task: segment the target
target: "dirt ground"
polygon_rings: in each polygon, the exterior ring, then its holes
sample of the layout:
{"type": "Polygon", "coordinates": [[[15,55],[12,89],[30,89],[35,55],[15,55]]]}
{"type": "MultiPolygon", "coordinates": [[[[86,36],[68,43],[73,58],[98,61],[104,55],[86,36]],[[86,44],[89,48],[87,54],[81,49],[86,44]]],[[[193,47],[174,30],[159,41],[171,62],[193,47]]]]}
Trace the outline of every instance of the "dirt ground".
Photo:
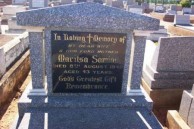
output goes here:
{"type": "Polygon", "coordinates": [[[31,78],[31,74],[29,72],[29,74],[24,82],[20,88],[20,91],[16,93],[15,97],[10,99],[3,107],[0,107],[0,129],[9,129],[9,125],[10,127],[16,117],[18,113],[18,108],[17,103],[19,99],[19,98],[29,82],[30,82],[31,78]]]}
{"type": "Polygon", "coordinates": [[[0,35],[0,48],[2,46],[13,39],[14,39],[14,36],[4,35],[0,35]]]}

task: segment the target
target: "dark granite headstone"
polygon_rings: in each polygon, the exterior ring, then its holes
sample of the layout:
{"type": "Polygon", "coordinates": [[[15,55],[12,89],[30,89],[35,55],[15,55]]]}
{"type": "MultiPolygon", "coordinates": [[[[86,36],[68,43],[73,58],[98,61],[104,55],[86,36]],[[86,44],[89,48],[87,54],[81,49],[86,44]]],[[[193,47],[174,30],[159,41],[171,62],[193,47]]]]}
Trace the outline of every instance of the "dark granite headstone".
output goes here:
{"type": "Polygon", "coordinates": [[[122,85],[122,81],[124,66],[124,61],[126,44],[126,40],[127,34],[117,33],[105,33],[83,32],[78,32],[56,31],[51,31],[52,39],[51,43],[52,51],[52,68],[53,90],[54,93],[115,93],[121,93],[122,85]]]}

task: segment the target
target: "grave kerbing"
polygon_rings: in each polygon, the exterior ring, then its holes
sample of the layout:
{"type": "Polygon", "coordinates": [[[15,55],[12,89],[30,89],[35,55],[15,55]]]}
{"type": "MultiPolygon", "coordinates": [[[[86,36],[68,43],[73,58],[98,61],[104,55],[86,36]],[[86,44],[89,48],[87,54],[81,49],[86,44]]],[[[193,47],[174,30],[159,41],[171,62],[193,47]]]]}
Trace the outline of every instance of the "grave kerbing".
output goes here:
{"type": "MultiPolygon", "coordinates": [[[[117,128],[146,128],[150,127],[158,129],[162,127],[160,125],[151,112],[152,104],[151,100],[143,94],[140,88],[140,82],[142,70],[144,50],[146,37],[144,32],[143,34],[140,30],[157,30],[159,27],[159,21],[155,19],[130,13],[119,9],[113,8],[99,4],[91,3],[81,3],[79,4],[67,5],[50,8],[41,9],[18,13],[17,16],[17,21],[19,25],[26,26],[30,30],[31,55],[32,85],[29,85],[25,92],[22,96],[19,103],[19,112],[18,127],[26,127],[29,125],[33,128],[40,128],[44,127],[53,128],[95,128],[93,129],[104,128],[108,129],[117,128]],[[125,51],[124,64],[121,63],[123,69],[121,89],[121,92],[117,93],[112,92],[108,93],[95,93],[91,92],[83,93],[78,92],[74,93],[53,93],[53,65],[55,61],[52,54],[53,50],[52,41],[53,32],[68,34],[72,33],[77,35],[81,34],[97,34],[95,35],[105,34],[109,35],[120,34],[120,38],[126,35],[126,42],[120,46],[126,45],[125,51]],[[46,72],[47,82],[45,82],[45,74],[46,72]],[[134,119],[130,119],[132,115],[134,119]],[[45,125],[44,120],[47,121],[45,125]],[[30,116],[30,121],[28,121],[30,116]]],[[[89,56],[93,53],[83,53],[86,60],[85,62],[79,64],[87,64],[91,58],[89,56]]],[[[95,44],[103,46],[103,44],[107,45],[107,40],[100,38],[104,41],[95,41],[95,44]]],[[[117,52],[110,56],[114,57],[119,60],[119,54],[121,53],[118,49],[117,52]]],[[[108,68],[110,68],[110,64],[119,65],[112,61],[108,60],[108,68]]],[[[115,72],[110,70],[110,75],[115,76],[115,72]]],[[[65,56],[69,54],[69,58],[73,55],[66,51],[65,56]]],[[[74,64],[78,62],[72,56],[72,59],[74,64]]],[[[61,62],[65,65],[72,61],[61,62]]],[[[105,58],[105,56],[97,53],[98,56],[105,58]]],[[[85,72],[77,75],[86,76],[85,72]]],[[[101,77],[109,76],[107,72],[101,77]]],[[[109,50],[113,44],[109,42],[109,50]]],[[[123,42],[118,39],[116,43],[123,42]]],[[[87,80],[85,83],[93,84],[87,80]]],[[[69,45],[82,42],[77,42],[74,42],[69,45]]],[[[86,50],[92,50],[94,49],[86,48],[86,50]]],[[[80,52],[76,52],[75,55],[80,54],[80,52]]],[[[70,41],[70,39],[68,39],[67,45],[70,41]]],[[[62,47],[62,51],[66,50],[62,47]]],[[[103,71],[107,71],[104,67],[103,71]]],[[[79,73],[81,68],[78,68],[79,73]]],[[[117,87],[112,82],[111,84],[117,87]]],[[[94,45],[95,49],[98,47],[94,45]]],[[[106,56],[110,54],[105,53],[106,56]]],[[[59,54],[60,50],[56,53],[59,54]]],[[[86,41],[87,44],[90,41],[86,41]]]]}

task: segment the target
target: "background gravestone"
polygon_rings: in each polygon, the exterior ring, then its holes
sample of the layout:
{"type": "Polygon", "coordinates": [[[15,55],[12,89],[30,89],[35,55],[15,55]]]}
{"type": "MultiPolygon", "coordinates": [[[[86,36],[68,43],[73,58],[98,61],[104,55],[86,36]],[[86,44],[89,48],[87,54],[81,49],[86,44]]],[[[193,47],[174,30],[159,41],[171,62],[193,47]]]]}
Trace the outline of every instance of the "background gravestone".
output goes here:
{"type": "Polygon", "coordinates": [[[15,5],[22,5],[26,4],[27,0],[12,0],[12,4],[15,5]]]}
{"type": "Polygon", "coordinates": [[[144,88],[150,96],[154,102],[154,106],[158,108],[159,107],[167,107],[170,109],[176,109],[178,110],[180,105],[183,89],[187,90],[191,90],[192,86],[194,82],[194,75],[193,66],[194,68],[193,62],[192,64],[194,58],[192,53],[194,46],[194,38],[192,37],[166,37],[164,38],[159,38],[159,42],[157,43],[150,42],[146,44],[146,52],[143,71],[142,84],[144,88]]]}
{"type": "Polygon", "coordinates": [[[156,89],[162,89],[166,88],[173,89],[182,89],[182,88],[186,89],[191,90],[192,86],[194,82],[193,78],[194,76],[194,66],[192,62],[194,62],[194,58],[192,54],[191,54],[194,47],[194,38],[192,37],[170,37],[168,38],[160,38],[159,43],[154,49],[153,54],[149,63],[147,63],[143,73],[144,78],[151,88],[156,89]]]}
{"type": "Polygon", "coordinates": [[[17,21],[19,25],[26,26],[29,30],[29,39],[31,46],[31,56],[32,84],[29,84],[21,98],[19,104],[19,112],[20,114],[18,126],[22,128],[28,128],[29,125],[32,128],[42,128],[46,127],[51,128],[91,128],[95,129],[102,128],[110,129],[115,128],[154,128],[161,129],[160,125],[151,112],[152,107],[152,103],[148,96],[144,95],[140,87],[140,83],[143,61],[143,57],[146,37],[141,30],[157,30],[159,26],[159,21],[155,19],[130,13],[119,9],[113,8],[99,4],[91,3],[81,3],[79,4],[68,5],[22,12],[17,14],[17,21]],[[45,83],[45,74],[46,73],[47,80],[45,83]]]}
{"type": "Polygon", "coordinates": [[[30,5],[29,3],[29,5],[30,9],[34,9],[47,7],[48,5],[48,0],[29,0],[30,5]]]}

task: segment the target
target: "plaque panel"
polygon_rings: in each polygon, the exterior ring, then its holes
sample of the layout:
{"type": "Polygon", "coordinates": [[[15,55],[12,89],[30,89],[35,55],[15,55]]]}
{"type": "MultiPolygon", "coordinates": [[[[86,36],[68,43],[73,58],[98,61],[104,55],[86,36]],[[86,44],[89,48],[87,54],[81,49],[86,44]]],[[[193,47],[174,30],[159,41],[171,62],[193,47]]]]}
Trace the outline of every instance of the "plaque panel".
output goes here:
{"type": "Polygon", "coordinates": [[[52,87],[53,93],[121,93],[125,54],[126,44],[126,40],[127,34],[121,33],[107,33],[85,32],[79,32],[57,31],[51,31],[52,68],[52,73],[53,85],[52,87]]]}

